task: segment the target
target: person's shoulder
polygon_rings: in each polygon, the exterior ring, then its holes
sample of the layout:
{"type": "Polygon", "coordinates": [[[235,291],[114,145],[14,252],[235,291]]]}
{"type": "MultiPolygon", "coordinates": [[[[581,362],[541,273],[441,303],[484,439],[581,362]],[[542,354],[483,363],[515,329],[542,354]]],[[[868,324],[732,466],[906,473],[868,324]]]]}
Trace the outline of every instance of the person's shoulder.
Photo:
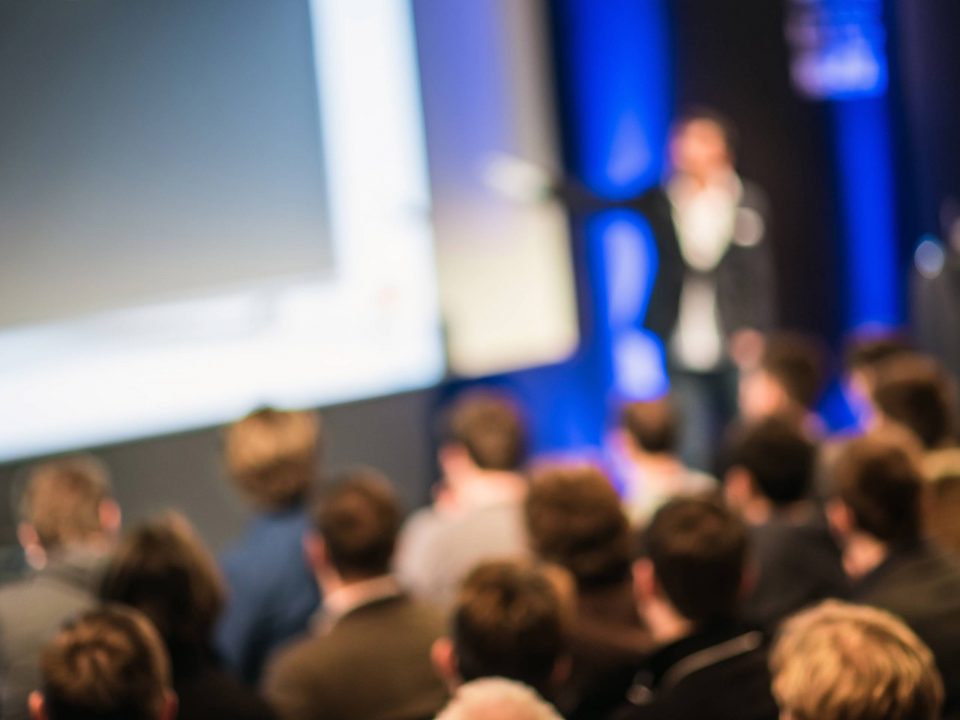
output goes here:
{"type": "Polygon", "coordinates": [[[178,715],[183,720],[194,718],[228,717],[234,720],[270,720],[275,717],[272,709],[262,697],[219,668],[211,667],[188,681],[174,684],[180,701],[180,711],[178,715]]]}

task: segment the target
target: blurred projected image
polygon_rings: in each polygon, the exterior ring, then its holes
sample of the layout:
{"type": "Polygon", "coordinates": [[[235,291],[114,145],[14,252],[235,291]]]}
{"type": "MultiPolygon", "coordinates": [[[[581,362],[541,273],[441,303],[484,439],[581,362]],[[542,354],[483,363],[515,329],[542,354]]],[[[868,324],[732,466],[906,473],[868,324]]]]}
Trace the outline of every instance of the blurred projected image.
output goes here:
{"type": "Polygon", "coordinates": [[[11,0],[0,4],[0,386],[5,408],[0,424],[0,460],[220,422],[260,404],[303,406],[330,403],[432,384],[444,371],[416,49],[410,7],[394,0],[137,0],[11,0]]]}

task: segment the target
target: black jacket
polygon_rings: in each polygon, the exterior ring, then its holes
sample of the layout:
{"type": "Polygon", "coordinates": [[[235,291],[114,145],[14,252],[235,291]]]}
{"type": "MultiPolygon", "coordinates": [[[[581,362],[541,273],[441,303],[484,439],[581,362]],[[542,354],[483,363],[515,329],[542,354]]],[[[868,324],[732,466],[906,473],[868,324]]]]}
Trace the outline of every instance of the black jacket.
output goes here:
{"type": "Polygon", "coordinates": [[[830,532],[824,515],[810,503],[802,517],[774,516],[768,523],[750,528],[753,559],[757,574],[756,582],[742,607],[744,616],[750,623],[772,633],[784,618],[805,607],[827,598],[845,598],[850,594],[849,582],[842,565],[841,554],[830,532]]]}
{"type": "Polygon", "coordinates": [[[931,649],[944,680],[945,690],[944,717],[960,719],[960,563],[924,541],[895,547],[884,562],[863,578],[854,591],[853,599],[888,611],[900,616],[931,649]]]}
{"type": "MultiPolygon", "coordinates": [[[[768,228],[769,223],[767,205],[764,195],[757,187],[744,181],[734,238],[715,269],[705,274],[716,281],[719,322],[723,337],[728,338],[738,330],[749,329],[767,331],[773,326],[775,303],[773,277],[773,265],[768,228]]],[[[652,230],[658,254],[658,268],[648,305],[645,326],[666,343],[671,339],[679,318],[680,302],[685,276],[693,272],[682,256],[670,202],[664,190],[658,187],[646,195],[641,206],[652,230]]]]}
{"type": "Polygon", "coordinates": [[[777,720],[779,712],[771,693],[766,650],[761,633],[746,631],[731,623],[709,628],[664,647],[655,653],[638,673],[628,693],[627,702],[613,717],[618,720],[777,720]]]}

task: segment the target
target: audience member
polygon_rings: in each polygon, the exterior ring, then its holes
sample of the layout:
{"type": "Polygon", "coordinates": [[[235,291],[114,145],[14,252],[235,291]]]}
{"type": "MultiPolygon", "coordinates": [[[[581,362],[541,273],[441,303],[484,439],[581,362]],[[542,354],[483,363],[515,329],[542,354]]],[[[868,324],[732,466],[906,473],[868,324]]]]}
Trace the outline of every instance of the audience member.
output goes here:
{"type": "Polygon", "coordinates": [[[105,576],[102,593],[104,599],[136,608],[151,620],[163,639],[171,661],[174,689],[179,699],[178,720],[255,720],[273,717],[266,703],[219,668],[212,647],[213,630],[224,603],[224,591],[213,559],[186,520],[181,515],[170,515],[165,518],[139,527],[122,540],[105,576]]]}
{"type": "Polygon", "coordinates": [[[619,701],[633,674],[633,669],[651,646],[649,634],[640,622],[632,593],[630,569],[632,557],[632,543],[628,521],[616,492],[607,478],[600,470],[588,465],[544,467],[534,478],[526,504],[526,520],[533,550],[538,557],[567,569],[576,581],[576,612],[571,628],[572,674],[557,702],[566,715],[573,717],[598,716],[619,701]]]}
{"type": "Polygon", "coordinates": [[[319,602],[317,587],[304,557],[302,542],[308,527],[306,501],[318,472],[321,426],[317,416],[307,412],[283,412],[267,409],[255,412],[231,426],[225,434],[225,460],[232,478],[254,507],[256,514],[245,534],[222,558],[222,569],[227,583],[228,601],[216,632],[217,648],[233,671],[249,684],[255,684],[261,675],[265,661],[273,650],[305,630],[319,602]]]}
{"type": "Polygon", "coordinates": [[[887,612],[867,607],[828,601],[791,618],[787,623],[772,652],[773,689],[785,720],[938,720],[943,696],[943,686],[930,651],[902,621],[887,612]]]}
{"type": "Polygon", "coordinates": [[[896,613],[930,646],[944,679],[946,692],[945,709],[948,716],[960,715],[960,564],[924,540],[922,530],[922,507],[923,481],[918,461],[920,453],[908,433],[890,429],[852,441],[838,458],[834,478],[836,495],[828,509],[831,522],[841,539],[845,569],[855,581],[852,599],[896,613]]]}
{"type": "Polygon", "coordinates": [[[816,461],[816,446],[791,417],[771,416],[741,430],[730,452],[731,467],[726,474],[724,487],[727,503],[740,514],[749,527],[756,579],[743,604],[744,618],[760,627],[771,631],[787,615],[825,598],[846,596],[848,589],[840,553],[820,506],[811,499],[813,475],[816,461]]]}
{"type": "Polygon", "coordinates": [[[629,705],[618,717],[627,719],[654,718],[714,720],[777,719],[778,713],[772,697],[762,633],[744,630],[736,620],[746,584],[745,566],[749,541],[745,525],[730,511],[707,499],[679,498],[662,507],[653,518],[644,536],[645,555],[633,565],[639,609],[660,648],[643,664],[627,694],[629,705]]]}
{"type": "Polygon", "coordinates": [[[29,693],[37,687],[40,652],[64,620],[95,604],[96,589],[120,524],[120,508],[111,496],[107,469],[92,457],[72,457],[38,466],[30,471],[21,504],[20,539],[33,565],[41,567],[25,578],[0,589],[0,714],[6,720],[22,720],[28,716],[27,701],[29,693]]]}
{"type": "Polygon", "coordinates": [[[876,371],[873,398],[881,422],[894,422],[906,427],[916,435],[927,451],[954,446],[957,440],[956,431],[957,399],[955,386],[940,365],[932,359],[920,355],[904,354],[880,364],[876,371]]]}
{"type": "Polygon", "coordinates": [[[815,436],[821,434],[821,424],[816,412],[816,405],[822,392],[825,379],[825,363],[824,352],[815,339],[796,333],[780,333],[768,338],[759,365],[743,377],[739,391],[741,416],[748,423],[757,422],[771,416],[787,417],[815,436]]]}
{"type": "Polygon", "coordinates": [[[284,720],[414,720],[433,717],[446,701],[446,691],[431,667],[431,646],[443,633],[443,619],[435,610],[406,598],[390,569],[402,513],[388,481],[373,470],[354,470],[336,483],[313,510],[313,530],[306,540],[308,556],[325,597],[323,615],[312,633],[280,652],[268,667],[264,689],[284,720]]]}
{"type": "Polygon", "coordinates": [[[565,600],[548,575],[536,566],[517,561],[487,561],[477,566],[462,583],[452,612],[451,636],[436,640],[432,652],[435,668],[453,691],[464,682],[495,676],[519,681],[534,689],[544,698],[551,699],[566,680],[570,668],[565,646],[565,600]]]}
{"type": "Polygon", "coordinates": [[[554,708],[544,701],[533,691],[520,683],[502,678],[482,678],[460,686],[454,698],[435,720],[563,720],[554,708]]]}
{"type": "Polygon", "coordinates": [[[924,462],[924,472],[927,482],[927,490],[925,506],[926,529],[931,540],[943,549],[960,558],[960,449],[949,449],[928,454],[924,462]]]}
{"type": "Polygon", "coordinates": [[[685,466],[678,454],[678,418],[672,398],[666,396],[655,400],[632,402],[625,405],[621,415],[621,437],[629,467],[625,476],[624,503],[629,518],[636,527],[645,524],[657,509],[671,497],[709,492],[717,486],[713,477],[685,466]]]}
{"type": "Polygon", "coordinates": [[[169,662],[157,632],[145,617],[133,609],[109,606],[87,612],[67,625],[44,649],[40,663],[41,689],[31,694],[29,703],[32,720],[174,720],[178,702],[170,686],[169,662]]]}
{"type": "Polygon", "coordinates": [[[910,344],[899,335],[880,335],[853,338],[848,344],[844,362],[845,376],[844,391],[861,431],[865,431],[874,425],[875,410],[873,397],[876,384],[876,376],[878,367],[888,360],[912,352],[910,344]]]}
{"type": "Polygon", "coordinates": [[[473,391],[459,398],[446,415],[438,459],[443,475],[433,505],[414,513],[403,528],[396,566],[401,583],[415,595],[446,608],[452,603],[459,583],[476,563],[489,558],[526,556],[527,543],[523,524],[522,505],[528,484],[521,472],[526,453],[526,432],[520,412],[513,402],[497,393],[473,391]]]}

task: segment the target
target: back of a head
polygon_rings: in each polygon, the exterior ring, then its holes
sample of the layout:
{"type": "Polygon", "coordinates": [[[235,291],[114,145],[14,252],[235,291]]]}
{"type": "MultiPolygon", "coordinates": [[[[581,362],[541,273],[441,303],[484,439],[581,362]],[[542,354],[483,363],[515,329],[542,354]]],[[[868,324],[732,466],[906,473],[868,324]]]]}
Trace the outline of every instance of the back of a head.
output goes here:
{"type": "Polygon", "coordinates": [[[960,449],[949,449],[928,454],[924,459],[924,472],[928,490],[927,502],[925,504],[925,526],[931,538],[941,547],[956,555],[960,555],[960,449]]]}
{"type": "Polygon", "coordinates": [[[103,531],[101,514],[103,502],[110,497],[110,485],[108,473],[104,465],[91,456],[76,456],[42,464],[31,469],[21,503],[21,518],[34,529],[41,544],[48,551],[75,543],[82,543],[103,531]]]}
{"type": "Polygon", "coordinates": [[[544,572],[529,564],[513,561],[490,561],[479,565],[467,575],[460,588],[452,615],[452,631],[459,675],[465,682],[484,677],[499,676],[523,682],[546,695],[557,662],[564,650],[564,603],[556,587],[544,572]]]}
{"type": "Polygon", "coordinates": [[[856,337],[848,342],[844,359],[844,364],[847,374],[863,371],[871,372],[879,365],[892,358],[912,352],[912,348],[906,340],[898,335],[891,334],[874,336],[856,337]]]}
{"type": "Polygon", "coordinates": [[[281,510],[298,505],[305,498],[316,475],[319,459],[321,424],[318,416],[311,412],[289,412],[262,408],[230,426],[225,432],[225,459],[230,473],[238,485],[255,504],[267,510],[281,510]]]}
{"type": "Polygon", "coordinates": [[[810,491],[816,460],[816,447],[798,426],[788,418],[774,416],[758,422],[743,429],[735,439],[730,452],[730,466],[743,468],[749,473],[758,491],[775,505],[784,505],[806,498],[810,491]]]}
{"type": "Polygon", "coordinates": [[[917,457],[919,453],[909,433],[890,430],[878,432],[850,441],[842,448],[833,467],[834,494],[850,509],[858,529],[885,543],[913,542],[921,537],[923,481],[917,457]]]}
{"type": "Polygon", "coordinates": [[[389,573],[402,518],[400,506],[392,486],[387,478],[377,471],[369,468],[357,468],[344,473],[331,482],[330,488],[316,504],[312,514],[314,529],[324,541],[330,562],[343,579],[356,580],[375,577],[389,573]]]}
{"type": "Polygon", "coordinates": [[[164,639],[176,664],[180,653],[208,649],[214,626],[223,606],[224,592],[214,560],[193,529],[181,515],[172,515],[140,526],[129,533],[121,542],[110,563],[102,585],[102,599],[136,608],[149,617],[164,639]]]}
{"type": "Polygon", "coordinates": [[[609,480],[598,468],[588,465],[564,465],[541,469],[531,483],[525,506],[526,523],[534,552],[543,559],[566,568],[574,577],[580,591],[612,585],[629,579],[632,550],[629,522],[624,512],[620,499],[609,480]]]}
{"type": "Polygon", "coordinates": [[[948,375],[935,360],[920,355],[904,354],[885,361],[877,367],[873,399],[880,412],[886,417],[913,431],[927,449],[935,449],[954,444],[956,437],[956,390],[948,375]]]}
{"type": "Polygon", "coordinates": [[[652,564],[655,576],[667,598],[680,614],[698,625],[731,619],[736,613],[741,590],[748,545],[746,526],[729,510],[711,500],[694,498],[679,498],[668,503],[655,514],[643,536],[644,551],[652,564]]]}
{"type": "Polygon", "coordinates": [[[445,415],[441,433],[444,444],[455,444],[464,448],[475,465],[483,470],[514,471],[520,469],[525,462],[527,441],[525,424],[518,406],[506,396],[489,391],[471,391],[463,395],[454,402],[445,415]]]}
{"type": "Polygon", "coordinates": [[[457,691],[455,696],[441,713],[437,716],[437,720],[563,720],[558,712],[528,687],[517,682],[503,678],[483,678],[463,685],[457,691]]]}
{"type": "Polygon", "coordinates": [[[773,690],[782,711],[795,720],[934,720],[939,717],[943,696],[943,685],[930,651],[901,620],[883,610],[833,601],[828,601],[787,620],[772,651],[773,690]]]}
{"type": "Polygon", "coordinates": [[[170,686],[169,664],[161,641],[156,631],[145,617],[132,609],[108,606],[84,614],[64,628],[44,650],[41,661],[42,694],[46,716],[49,720],[158,720],[163,717],[170,686]]]}
{"type": "Polygon", "coordinates": [[[825,353],[817,339],[797,333],[781,333],[771,337],[766,344],[760,367],[780,385],[790,400],[798,406],[807,410],[813,410],[822,391],[825,380],[825,353]]]}
{"type": "Polygon", "coordinates": [[[621,416],[621,425],[637,448],[644,452],[652,454],[671,454],[675,452],[677,440],[677,416],[674,404],[669,397],[665,396],[654,400],[627,403],[623,408],[621,416]]]}

